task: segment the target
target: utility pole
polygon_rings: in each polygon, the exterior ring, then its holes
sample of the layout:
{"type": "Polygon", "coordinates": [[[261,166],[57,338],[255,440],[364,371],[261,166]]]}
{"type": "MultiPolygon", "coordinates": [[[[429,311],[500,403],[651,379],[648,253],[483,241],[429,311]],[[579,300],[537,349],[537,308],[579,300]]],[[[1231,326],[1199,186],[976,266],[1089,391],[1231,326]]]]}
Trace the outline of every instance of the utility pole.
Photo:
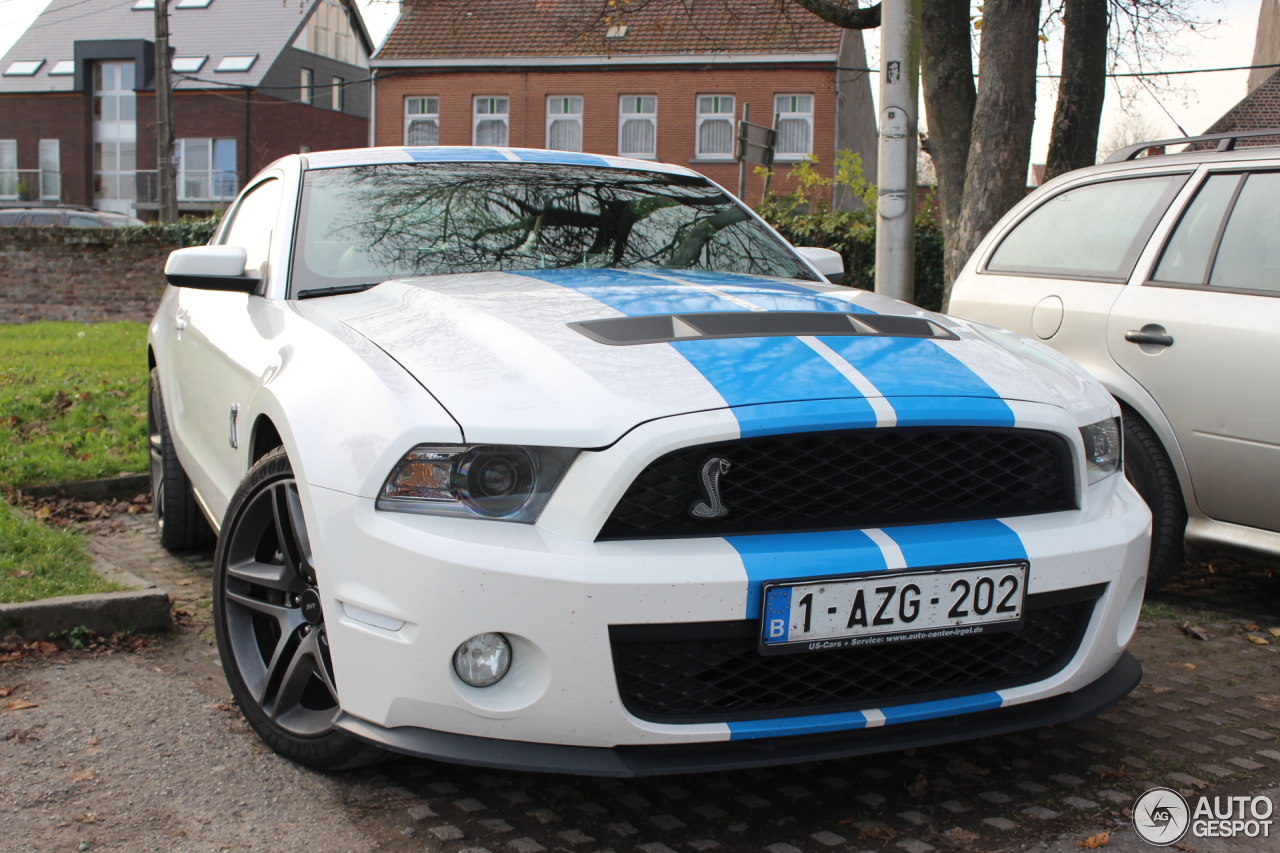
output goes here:
{"type": "Polygon", "coordinates": [[[875,292],[910,302],[914,297],[914,226],[916,183],[916,167],[921,0],[882,0],[880,112],[875,292]]]}
{"type": "Polygon", "coordinates": [[[171,68],[167,6],[169,0],[155,0],[155,51],[157,119],[157,160],[159,199],[159,218],[161,222],[176,222],[178,217],[173,156],[174,138],[171,96],[171,68]]]}

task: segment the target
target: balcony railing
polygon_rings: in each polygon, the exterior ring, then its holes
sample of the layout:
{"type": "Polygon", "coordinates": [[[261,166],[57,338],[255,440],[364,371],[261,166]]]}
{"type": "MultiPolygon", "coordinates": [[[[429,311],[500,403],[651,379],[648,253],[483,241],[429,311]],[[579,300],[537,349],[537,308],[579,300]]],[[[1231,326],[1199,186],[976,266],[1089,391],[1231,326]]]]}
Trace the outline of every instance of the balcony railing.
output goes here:
{"type": "MultiPolygon", "coordinates": [[[[237,172],[218,170],[182,170],[176,174],[177,200],[182,203],[193,202],[231,202],[239,192],[237,172]]],[[[159,203],[159,175],[156,170],[136,172],[136,200],[141,203],[159,203]]]]}
{"type": "Polygon", "coordinates": [[[55,171],[39,170],[0,169],[0,202],[19,202],[33,204],[56,204],[62,201],[61,173],[55,171]]]}

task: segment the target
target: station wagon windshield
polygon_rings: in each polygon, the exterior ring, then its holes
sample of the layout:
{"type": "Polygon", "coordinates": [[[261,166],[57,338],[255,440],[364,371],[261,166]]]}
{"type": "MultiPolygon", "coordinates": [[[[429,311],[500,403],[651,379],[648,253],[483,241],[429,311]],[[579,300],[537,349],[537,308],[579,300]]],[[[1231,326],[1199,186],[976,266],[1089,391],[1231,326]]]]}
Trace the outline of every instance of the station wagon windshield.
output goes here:
{"type": "Polygon", "coordinates": [[[815,278],[792,251],[722,191],[702,178],[643,171],[537,164],[464,163],[460,164],[391,164],[309,171],[305,174],[290,292],[358,288],[394,278],[480,272],[575,268],[703,270],[811,280],[815,278]]]}

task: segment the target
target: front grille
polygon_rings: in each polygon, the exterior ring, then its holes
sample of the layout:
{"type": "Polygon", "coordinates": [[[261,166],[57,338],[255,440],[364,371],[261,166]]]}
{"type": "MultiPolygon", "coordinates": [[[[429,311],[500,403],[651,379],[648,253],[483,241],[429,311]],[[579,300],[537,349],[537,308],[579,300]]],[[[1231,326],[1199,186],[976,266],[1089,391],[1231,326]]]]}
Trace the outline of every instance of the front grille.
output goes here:
{"type": "Polygon", "coordinates": [[[1094,599],[1036,607],[1031,598],[1021,630],[767,657],[757,651],[758,621],[610,627],[615,671],[624,706],[638,718],[669,723],[726,721],[871,708],[1004,688],[1043,680],[1064,667],[1075,653],[1093,610],[1094,599]]]}
{"type": "Polygon", "coordinates": [[[673,451],[652,462],[629,487],[602,528],[598,540],[696,536],[868,527],[1016,516],[1075,508],[1070,451],[1062,438],[1052,433],[1018,429],[928,428],[894,428],[779,435],[697,446],[673,451]],[[689,509],[706,498],[700,478],[704,463],[716,455],[728,460],[729,468],[718,480],[726,515],[719,518],[694,518],[689,509]]]}

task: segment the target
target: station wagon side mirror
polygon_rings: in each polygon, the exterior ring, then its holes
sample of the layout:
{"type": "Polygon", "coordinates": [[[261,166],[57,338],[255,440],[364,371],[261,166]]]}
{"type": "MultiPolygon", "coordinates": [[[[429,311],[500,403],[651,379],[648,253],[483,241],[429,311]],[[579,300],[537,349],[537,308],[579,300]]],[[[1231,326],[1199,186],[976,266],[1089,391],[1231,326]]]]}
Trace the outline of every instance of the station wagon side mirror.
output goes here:
{"type": "Polygon", "coordinates": [[[844,265],[842,255],[834,250],[817,247],[797,247],[796,252],[810,262],[828,281],[839,284],[843,280],[844,274],[844,265]]]}
{"type": "Polygon", "coordinates": [[[260,278],[244,276],[247,257],[246,249],[238,246],[217,245],[192,247],[174,250],[168,257],[165,268],[165,278],[173,286],[208,290],[253,293],[260,283],[260,278]]]}

